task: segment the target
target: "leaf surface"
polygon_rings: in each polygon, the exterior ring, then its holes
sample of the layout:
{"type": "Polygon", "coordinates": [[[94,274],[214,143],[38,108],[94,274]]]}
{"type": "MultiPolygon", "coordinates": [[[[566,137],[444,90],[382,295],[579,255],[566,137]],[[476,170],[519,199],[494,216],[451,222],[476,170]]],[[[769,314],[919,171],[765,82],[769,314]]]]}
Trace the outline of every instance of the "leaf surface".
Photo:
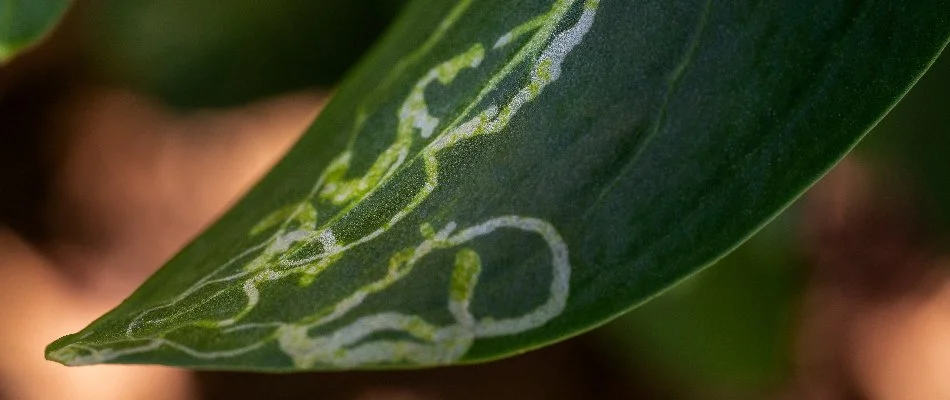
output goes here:
{"type": "Polygon", "coordinates": [[[782,209],[854,145],[928,67],[950,36],[950,5],[943,1],[833,1],[505,0],[434,2],[413,1],[379,44],[350,76],[307,134],[248,195],[117,308],[79,332],[50,344],[46,357],[70,365],[101,363],[155,363],[187,367],[283,371],[360,368],[401,368],[482,361],[526,351],[588,330],[626,311],[722,256],[782,209]]]}

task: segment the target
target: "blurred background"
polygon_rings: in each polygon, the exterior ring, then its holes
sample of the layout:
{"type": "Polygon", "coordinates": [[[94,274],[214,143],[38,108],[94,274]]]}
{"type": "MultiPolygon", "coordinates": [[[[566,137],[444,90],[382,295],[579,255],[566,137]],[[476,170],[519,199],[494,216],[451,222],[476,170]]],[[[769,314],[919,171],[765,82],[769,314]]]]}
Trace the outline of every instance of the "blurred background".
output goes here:
{"type": "Polygon", "coordinates": [[[943,57],[847,159],[796,203],[733,254],[642,307],[588,334],[518,357],[488,364],[417,371],[322,373],[279,375],[185,371],[161,367],[119,366],[68,368],[43,360],[43,348],[50,340],[77,330],[118,303],[241,194],[277,160],[317,114],[346,70],[365,52],[399,10],[402,0],[272,0],[76,0],[62,23],[45,43],[0,69],[0,302],[0,399],[346,399],[361,400],[524,399],[950,399],[950,166],[946,154],[950,147],[950,56],[943,57]]]}

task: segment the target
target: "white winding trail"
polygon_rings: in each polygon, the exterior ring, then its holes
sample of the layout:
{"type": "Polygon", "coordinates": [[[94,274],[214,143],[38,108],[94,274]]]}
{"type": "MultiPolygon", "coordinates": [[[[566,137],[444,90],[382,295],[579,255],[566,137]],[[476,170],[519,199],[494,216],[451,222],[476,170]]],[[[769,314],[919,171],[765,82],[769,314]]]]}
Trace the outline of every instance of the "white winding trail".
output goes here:
{"type": "MultiPolygon", "coordinates": [[[[257,285],[299,275],[301,285],[308,285],[350,250],[378,238],[418,208],[439,186],[441,152],[473,137],[500,133],[518,112],[561,76],[563,64],[593,26],[600,0],[555,0],[550,10],[500,35],[488,52],[479,44],[433,67],[417,81],[397,112],[398,124],[394,142],[382,152],[364,175],[347,180],[353,150],[345,150],[325,169],[305,199],[298,204],[273,212],[251,230],[251,236],[278,227],[267,239],[231,258],[176,297],[141,311],[127,325],[124,338],[84,345],[90,333],[50,355],[68,365],[100,363],[169,347],[197,359],[208,360],[240,356],[274,340],[299,369],[322,365],[345,367],[403,362],[424,365],[449,364],[464,356],[476,339],[517,334],[541,327],[564,311],[569,296],[571,268],[568,247],[554,226],[542,219],[513,215],[496,217],[460,230],[453,221],[436,233],[428,224],[422,227],[424,240],[416,246],[393,253],[386,275],[357,289],[335,303],[298,321],[240,323],[267,297],[257,285]],[[500,318],[474,315],[471,308],[482,269],[479,254],[463,245],[499,230],[512,230],[540,237],[548,247],[551,275],[547,299],[520,316],[500,318]],[[438,327],[419,316],[390,311],[356,317],[351,315],[366,299],[410,275],[419,261],[436,250],[458,248],[446,305],[455,322],[438,327]],[[387,184],[394,176],[418,159],[424,168],[425,181],[405,206],[374,231],[348,243],[339,242],[336,223],[387,184]],[[436,82],[449,86],[463,70],[478,68],[492,52],[520,42],[526,40],[457,116],[440,130],[441,120],[429,113],[425,89],[436,82]],[[220,329],[222,335],[258,329],[266,335],[258,341],[232,349],[213,351],[198,350],[166,338],[172,331],[189,326],[220,329]],[[199,320],[190,314],[230,291],[242,294],[246,304],[234,314],[221,320],[199,320]],[[487,95],[502,88],[499,84],[525,63],[531,66],[527,84],[515,91],[503,105],[482,104],[487,95]],[[355,317],[351,323],[322,336],[310,336],[314,329],[345,317],[355,317]],[[339,211],[318,225],[318,209],[321,204],[334,204],[339,211]],[[209,296],[198,298],[194,295],[213,284],[229,284],[209,296]],[[555,31],[574,9],[576,22],[561,32],[555,31]],[[398,339],[371,339],[377,332],[392,332],[398,339]],[[234,265],[257,254],[238,269],[234,265]],[[179,307],[167,315],[157,315],[172,307],[179,307]],[[414,146],[418,140],[429,140],[423,147],[414,146]],[[318,254],[307,255],[318,244],[318,254]],[[413,147],[419,152],[410,157],[413,147]]],[[[471,4],[471,0],[461,0],[419,50],[400,62],[382,86],[388,86],[402,71],[428,53],[471,4]]],[[[358,134],[368,114],[361,105],[357,113],[354,135],[358,134]]]]}

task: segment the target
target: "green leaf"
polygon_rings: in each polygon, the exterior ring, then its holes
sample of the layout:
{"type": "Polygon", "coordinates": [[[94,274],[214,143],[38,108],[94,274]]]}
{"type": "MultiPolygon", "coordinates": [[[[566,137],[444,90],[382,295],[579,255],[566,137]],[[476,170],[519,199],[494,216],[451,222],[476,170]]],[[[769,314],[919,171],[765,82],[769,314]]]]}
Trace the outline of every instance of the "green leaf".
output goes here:
{"type": "Polygon", "coordinates": [[[68,4],[68,0],[0,0],[0,64],[6,62],[18,53],[42,38],[44,34],[50,30],[66,10],[68,4]]]}
{"type": "Polygon", "coordinates": [[[373,52],[355,70],[306,135],[243,200],[160,270],[124,303],[80,332],[50,344],[46,357],[71,365],[98,363],[155,363],[190,367],[280,371],[425,366],[482,361],[522,352],[586,331],[626,311],[720,257],[772,217],[840,158],[902,95],[947,43],[950,5],[943,1],[901,1],[802,0],[778,2],[729,1],[505,0],[434,2],[413,1],[373,52]]]}

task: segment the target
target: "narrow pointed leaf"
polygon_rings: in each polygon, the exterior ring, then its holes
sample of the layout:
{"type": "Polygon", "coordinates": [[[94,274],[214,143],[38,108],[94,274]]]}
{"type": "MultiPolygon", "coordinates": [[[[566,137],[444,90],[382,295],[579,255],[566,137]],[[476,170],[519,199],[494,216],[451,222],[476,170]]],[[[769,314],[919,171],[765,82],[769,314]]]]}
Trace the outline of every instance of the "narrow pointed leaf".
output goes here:
{"type": "Polygon", "coordinates": [[[68,0],[0,0],[0,64],[4,63],[23,50],[42,38],[45,33],[52,28],[66,10],[68,4],[68,0]]]}
{"type": "Polygon", "coordinates": [[[950,33],[950,4],[944,1],[797,0],[793,1],[548,0],[420,1],[413,2],[378,46],[352,74],[307,134],[253,191],[114,310],[85,329],[49,345],[47,357],[71,365],[98,363],[154,363],[190,367],[280,371],[425,366],[482,361],[522,352],[588,330],[646,300],[726,253],[789,203],[846,152],[891,107],[940,52],[950,33]]]}

